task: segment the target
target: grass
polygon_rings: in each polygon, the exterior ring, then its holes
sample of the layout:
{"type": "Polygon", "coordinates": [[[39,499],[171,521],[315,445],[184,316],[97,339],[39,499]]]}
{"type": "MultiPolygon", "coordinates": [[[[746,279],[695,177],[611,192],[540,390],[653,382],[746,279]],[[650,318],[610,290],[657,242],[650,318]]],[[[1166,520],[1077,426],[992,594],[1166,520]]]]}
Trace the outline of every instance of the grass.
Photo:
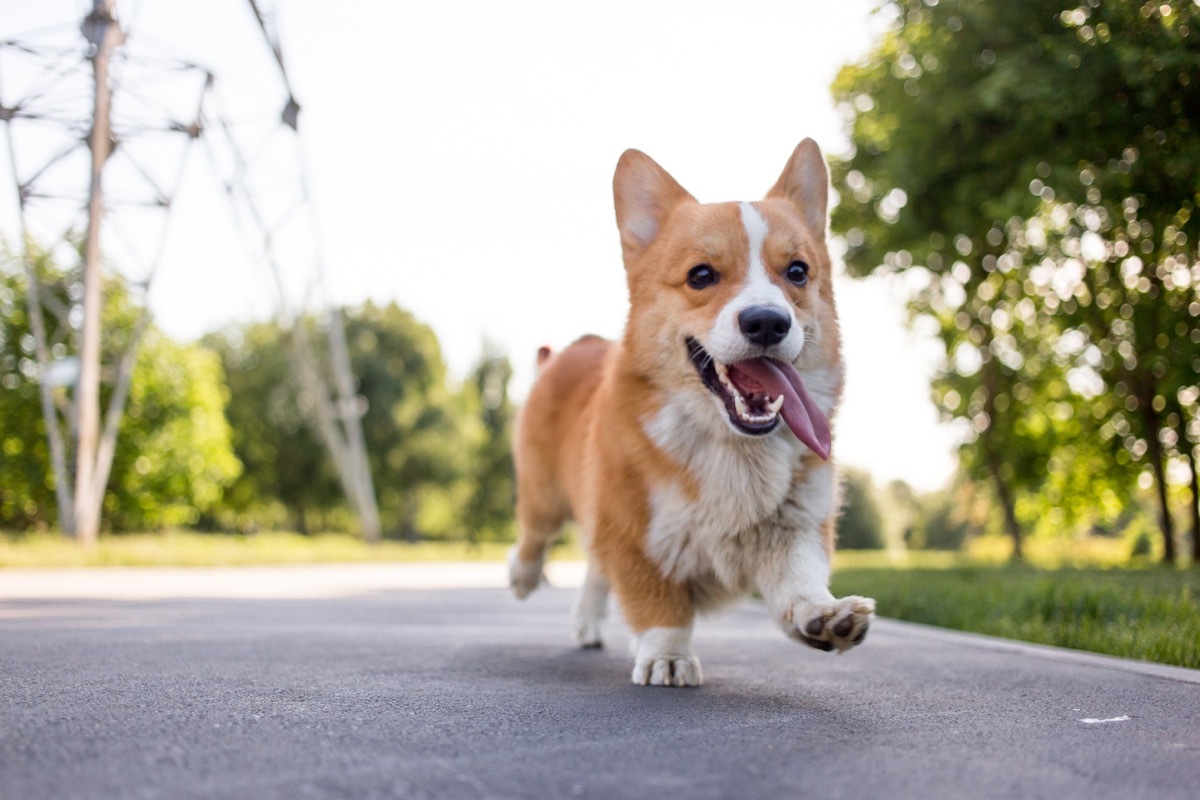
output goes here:
{"type": "Polygon", "coordinates": [[[952,554],[917,554],[901,564],[890,565],[883,554],[840,553],[832,587],[835,594],[862,594],[874,597],[883,616],[957,629],[1185,667],[1200,668],[1200,571],[1150,567],[1127,569],[1062,566],[1048,569],[1030,565],[999,565],[952,554]]]}
{"type": "MultiPolygon", "coordinates": [[[[362,562],[496,561],[504,560],[509,544],[488,542],[473,546],[460,542],[422,542],[416,545],[395,541],[385,541],[373,546],[353,536],[332,534],[304,536],[292,533],[270,532],[247,536],[204,534],[175,531],[166,533],[103,536],[94,548],[84,548],[57,535],[41,534],[22,536],[0,534],[0,568],[72,568],[126,566],[184,566],[193,567],[362,562]]],[[[569,557],[570,549],[555,552],[558,557],[569,557]]]]}

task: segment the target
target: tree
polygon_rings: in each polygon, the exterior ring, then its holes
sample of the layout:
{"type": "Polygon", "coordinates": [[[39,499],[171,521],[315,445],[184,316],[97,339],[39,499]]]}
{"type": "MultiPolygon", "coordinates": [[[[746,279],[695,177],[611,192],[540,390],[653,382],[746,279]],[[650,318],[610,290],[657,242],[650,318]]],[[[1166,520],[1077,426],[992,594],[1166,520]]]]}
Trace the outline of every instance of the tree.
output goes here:
{"type": "Polygon", "coordinates": [[[875,488],[868,472],[846,468],[843,472],[843,493],[842,512],[837,521],[837,538],[839,547],[850,549],[882,549],[884,544],[883,520],[875,494],[875,488]]]}
{"type": "MultiPolygon", "coordinates": [[[[106,526],[118,531],[190,524],[212,509],[241,467],[234,455],[224,414],[225,390],[219,364],[204,348],[176,344],[149,325],[131,370],[128,399],[111,464],[111,475],[103,499],[106,526]]],[[[57,380],[38,371],[25,293],[26,275],[7,260],[0,270],[0,398],[0,491],[0,525],[17,528],[44,527],[61,524],[42,413],[39,408],[40,380],[57,380]]],[[[111,278],[105,288],[103,361],[111,364],[116,353],[124,352],[142,317],[120,280],[111,278]]],[[[67,309],[78,292],[71,276],[57,270],[45,257],[37,258],[37,270],[45,303],[67,309]]],[[[77,332],[54,315],[48,319],[47,339],[52,357],[60,359],[72,352],[77,332]]],[[[66,415],[72,406],[65,379],[53,388],[54,401],[66,415]]],[[[110,404],[113,386],[102,386],[101,400],[110,404]]]]}
{"type": "MultiPolygon", "coordinates": [[[[460,400],[446,386],[446,369],[435,333],[394,303],[381,307],[371,303],[345,312],[346,341],[352,373],[357,376],[362,427],[384,530],[413,539],[431,530],[444,535],[452,525],[448,520],[424,522],[421,515],[452,491],[464,475],[469,455],[460,400]]],[[[231,490],[229,509],[249,524],[270,517],[269,503],[279,502],[299,531],[311,531],[313,514],[327,515],[347,506],[329,455],[314,430],[313,399],[294,373],[291,337],[296,333],[267,322],[209,337],[206,342],[219,353],[228,375],[231,398],[228,409],[238,454],[246,464],[245,476],[231,490]]],[[[326,341],[315,334],[317,322],[311,318],[298,321],[312,343],[326,341]]],[[[328,355],[316,348],[313,355],[320,360],[328,355]]]]}
{"type": "MultiPolygon", "coordinates": [[[[1053,496],[1076,498],[1059,507],[1062,524],[1086,508],[1112,514],[1135,493],[1130,481],[1145,470],[1155,489],[1167,559],[1174,555],[1166,466],[1176,458],[1194,469],[1197,440],[1195,376],[1200,363],[1195,245],[1200,221],[1194,212],[1200,180],[1200,85],[1200,9],[1192,2],[1136,3],[1042,0],[1003,4],[972,0],[896,0],[881,7],[896,21],[864,63],[844,68],[833,89],[848,118],[855,151],[834,170],[841,199],[833,224],[846,232],[848,267],[860,275],[879,267],[909,274],[922,286],[912,310],[936,320],[948,357],[934,394],[945,414],[971,422],[973,434],[962,450],[965,468],[978,479],[988,476],[1017,551],[1023,523],[1037,521],[1053,496]]],[[[1194,545],[1200,555],[1196,488],[1192,489],[1194,545]]]]}
{"type": "Polygon", "coordinates": [[[982,532],[979,525],[976,497],[979,493],[975,484],[967,481],[959,481],[952,487],[917,498],[917,510],[913,523],[907,532],[907,545],[916,549],[949,550],[962,550],[972,537],[982,532]]]}
{"type": "Polygon", "coordinates": [[[235,452],[246,468],[229,490],[222,508],[234,517],[238,526],[252,529],[271,522],[273,503],[285,510],[291,527],[304,534],[312,532],[314,514],[325,514],[345,500],[326,451],[312,429],[302,406],[312,402],[296,385],[287,333],[274,323],[260,323],[206,337],[203,343],[217,354],[224,368],[230,399],[225,411],[233,434],[235,452]]]}
{"type": "Polygon", "coordinates": [[[362,423],[379,498],[380,512],[387,528],[411,541],[422,534],[420,513],[432,496],[449,492],[466,472],[468,454],[461,404],[447,386],[446,366],[434,331],[393,302],[383,307],[370,303],[347,315],[346,332],[353,374],[359,376],[359,393],[367,404],[362,423]]]}
{"type": "Polygon", "coordinates": [[[194,525],[222,501],[224,490],[243,469],[232,447],[232,433],[224,413],[228,395],[218,357],[200,345],[180,345],[151,327],[144,336],[132,377],[123,433],[113,461],[111,483],[104,502],[105,517],[115,529],[138,530],[194,525]]]}
{"type": "Polygon", "coordinates": [[[503,540],[512,539],[515,501],[515,476],[512,457],[512,439],[515,411],[508,395],[508,386],[512,373],[510,361],[492,346],[487,344],[464,389],[479,424],[475,438],[469,470],[470,492],[463,514],[467,540],[473,544],[481,539],[503,540]]]}

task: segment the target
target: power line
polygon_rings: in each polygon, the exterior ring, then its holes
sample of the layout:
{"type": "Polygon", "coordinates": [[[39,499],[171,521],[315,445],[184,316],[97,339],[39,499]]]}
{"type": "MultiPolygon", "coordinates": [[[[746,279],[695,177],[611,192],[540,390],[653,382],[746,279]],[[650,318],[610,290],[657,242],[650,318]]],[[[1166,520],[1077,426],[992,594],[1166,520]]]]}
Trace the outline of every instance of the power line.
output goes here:
{"type": "MultiPolygon", "coordinates": [[[[221,81],[197,62],[154,54],[140,55],[115,43],[106,52],[103,41],[121,30],[115,19],[115,0],[96,0],[82,27],[86,36],[65,46],[42,38],[61,36],[70,26],[54,26],[31,35],[0,41],[0,59],[25,59],[29,74],[21,91],[9,85],[10,70],[0,68],[0,119],[5,125],[11,173],[17,198],[22,258],[26,267],[40,375],[46,375],[52,359],[42,312],[49,300],[38,288],[29,248],[39,235],[64,243],[85,225],[99,255],[100,220],[107,220],[109,246],[120,242],[125,272],[129,261],[142,260],[140,276],[131,283],[147,296],[163,266],[169,231],[192,145],[202,141],[212,173],[224,190],[234,221],[252,256],[273,285],[279,319],[294,331],[298,369],[308,391],[317,395],[317,422],[368,538],[378,537],[379,523],[361,429],[359,402],[350,373],[340,315],[329,309],[325,325],[330,344],[336,405],[330,400],[329,382],[318,374],[316,355],[303,330],[303,311],[325,294],[323,257],[307,162],[298,135],[299,104],[295,99],[273,18],[252,0],[249,5],[277,65],[287,97],[273,126],[249,142],[219,101],[221,81]],[[290,225],[306,210],[312,266],[298,299],[292,291],[296,270],[286,268],[280,250],[290,225]],[[281,124],[294,140],[289,204],[270,206],[264,171],[275,154],[281,124]],[[135,208],[159,212],[158,234],[147,259],[137,259],[133,231],[122,222],[122,214],[135,208]],[[174,171],[159,175],[148,157],[139,156],[139,143],[161,136],[186,137],[174,171]],[[182,117],[162,94],[163,76],[203,77],[192,116],[182,117]],[[111,167],[99,161],[88,213],[84,215],[84,193],[71,169],[90,147],[112,151],[111,167]],[[101,87],[123,102],[111,125],[87,112],[87,72],[101,66],[106,74],[95,75],[95,110],[100,111],[101,87]],[[22,151],[20,130],[33,125],[58,133],[59,144],[40,154],[34,146],[22,151]],[[120,189],[106,185],[96,196],[101,172],[119,168],[120,189]],[[56,233],[36,230],[32,220],[41,214],[58,221],[46,225],[56,233]]],[[[138,342],[150,319],[147,308],[136,327],[133,345],[123,354],[99,452],[109,460],[138,342]]],[[[66,420],[43,379],[43,411],[52,440],[63,425],[77,428],[82,410],[66,420]]],[[[69,455],[65,441],[49,442],[59,485],[65,484],[69,455]]],[[[70,508],[70,499],[59,493],[60,523],[70,508]]],[[[85,323],[94,325],[99,316],[94,310],[85,315],[85,323]]],[[[83,285],[98,285],[94,270],[83,285]]],[[[78,477],[81,453],[74,453],[78,477]]]]}

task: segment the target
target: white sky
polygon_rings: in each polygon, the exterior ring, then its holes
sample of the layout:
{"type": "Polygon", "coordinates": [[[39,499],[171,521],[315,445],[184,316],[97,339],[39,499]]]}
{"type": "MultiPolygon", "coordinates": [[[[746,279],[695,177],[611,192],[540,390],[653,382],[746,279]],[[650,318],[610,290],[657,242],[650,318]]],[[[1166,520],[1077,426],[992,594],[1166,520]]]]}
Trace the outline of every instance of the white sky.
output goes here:
{"type": "MultiPolygon", "coordinates": [[[[831,154],[845,150],[845,139],[827,89],[840,65],[858,57],[871,42],[870,0],[744,0],[740,3],[613,0],[588,5],[549,0],[422,3],[387,0],[281,0],[276,7],[285,57],[298,99],[331,299],[340,303],[395,300],[435,328],[454,376],[464,376],[488,338],[509,352],[517,371],[514,390],[523,396],[538,345],[563,346],[584,332],[619,336],[628,309],[611,197],[611,173],[622,150],[634,146],[652,155],[701,201],[758,199],[775,180],[798,140],[811,135],[831,154]]],[[[952,432],[938,423],[927,390],[938,346],[904,330],[899,288],[881,280],[838,283],[849,376],[834,450],[842,462],[869,468],[880,481],[901,478],[924,490],[939,487],[953,471],[952,432]]],[[[268,315],[273,307],[262,274],[251,267],[203,157],[192,157],[151,301],[161,328],[186,340],[224,325],[268,315]]],[[[273,63],[243,0],[178,3],[118,0],[118,16],[131,27],[131,42],[213,66],[219,86],[263,99],[272,117],[281,101],[273,63]]],[[[9,3],[0,19],[0,39],[81,18],[87,1],[44,0],[38,3],[9,3]]],[[[3,236],[14,239],[11,180],[5,167],[0,204],[3,236]]],[[[187,109],[193,90],[172,87],[174,102],[187,109]]],[[[0,101],[8,96],[0,62],[0,101]]]]}

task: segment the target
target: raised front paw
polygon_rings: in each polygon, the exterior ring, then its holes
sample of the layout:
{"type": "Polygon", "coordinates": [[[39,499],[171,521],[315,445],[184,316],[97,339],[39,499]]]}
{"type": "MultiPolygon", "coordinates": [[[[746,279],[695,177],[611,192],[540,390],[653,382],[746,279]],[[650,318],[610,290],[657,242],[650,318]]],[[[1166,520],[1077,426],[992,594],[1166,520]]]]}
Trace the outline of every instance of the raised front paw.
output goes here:
{"type": "Polygon", "coordinates": [[[803,601],[797,603],[784,613],[785,630],[793,637],[819,650],[843,652],[863,642],[867,634],[869,626],[875,615],[875,603],[874,599],[857,596],[850,596],[819,603],[803,601]]]}
{"type": "Polygon", "coordinates": [[[540,560],[532,563],[523,562],[519,556],[518,550],[515,546],[510,550],[508,559],[509,571],[509,582],[514,595],[519,599],[523,599],[536,589],[543,579],[543,564],[540,560]]]}

